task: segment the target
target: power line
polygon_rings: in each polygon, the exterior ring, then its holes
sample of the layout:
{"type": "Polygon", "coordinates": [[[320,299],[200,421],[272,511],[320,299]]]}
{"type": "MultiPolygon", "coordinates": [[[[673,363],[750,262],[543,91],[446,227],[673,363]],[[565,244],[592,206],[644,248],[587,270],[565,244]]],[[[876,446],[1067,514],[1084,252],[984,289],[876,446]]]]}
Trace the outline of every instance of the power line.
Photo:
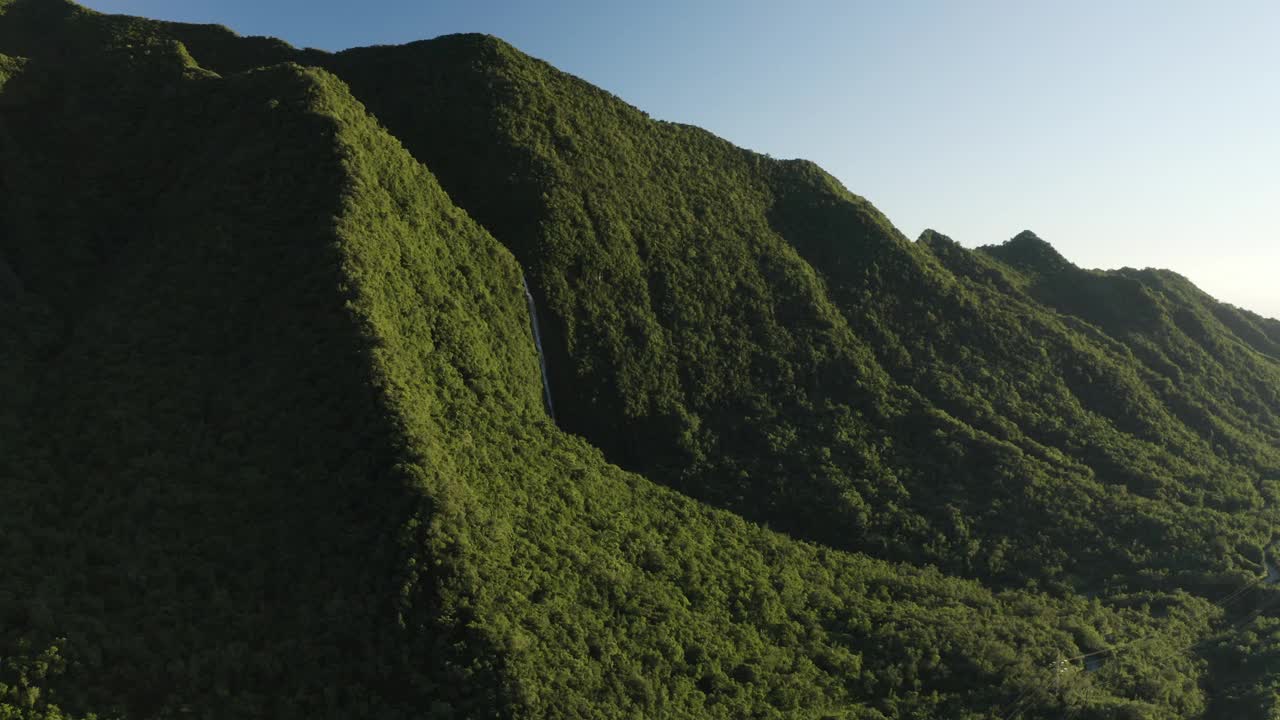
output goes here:
{"type": "Polygon", "coordinates": [[[1017,707],[1029,696],[1029,694],[1033,688],[1028,685],[1009,707],[1009,714],[1004,717],[1004,720],[1016,720],[1017,716],[1021,714],[1022,710],[1017,707]]]}
{"type": "MultiPolygon", "coordinates": [[[[1098,650],[1066,658],[1068,662],[1078,661],[1109,654],[1156,637],[1164,633],[1168,628],[1164,628],[1155,630],[1144,636],[1098,650]]],[[[1225,606],[1241,596],[1246,592],[1267,579],[1269,575],[1265,572],[1256,577],[1217,601],[1211,603],[1211,607],[1215,607],[1225,610],[1225,606]]]]}
{"type": "MultiPolygon", "coordinates": [[[[1053,666],[1055,677],[1055,686],[1061,692],[1061,674],[1066,664],[1091,658],[1111,654],[1162,635],[1169,629],[1166,627],[1152,632],[1144,636],[1098,650],[1065,658],[1059,654],[1053,666]]],[[[1248,591],[1271,577],[1271,573],[1265,569],[1262,574],[1252,579],[1216,601],[1212,602],[1209,606],[1224,610],[1227,606],[1242,596],[1248,591]]],[[[1246,616],[1230,624],[1227,629],[1214,634],[1216,638],[1227,632],[1233,632],[1247,625],[1268,609],[1280,601],[1280,597],[1275,597],[1260,606],[1246,616]]],[[[1016,720],[1026,708],[1020,706],[1029,698],[1034,686],[1027,686],[1009,706],[1002,720],[1016,720]]],[[[1176,653],[1185,652],[1213,641],[1211,637],[1187,645],[1172,651],[1176,653]]],[[[1069,714],[1075,714],[1075,710],[1069,710],[1069,714]]]]}

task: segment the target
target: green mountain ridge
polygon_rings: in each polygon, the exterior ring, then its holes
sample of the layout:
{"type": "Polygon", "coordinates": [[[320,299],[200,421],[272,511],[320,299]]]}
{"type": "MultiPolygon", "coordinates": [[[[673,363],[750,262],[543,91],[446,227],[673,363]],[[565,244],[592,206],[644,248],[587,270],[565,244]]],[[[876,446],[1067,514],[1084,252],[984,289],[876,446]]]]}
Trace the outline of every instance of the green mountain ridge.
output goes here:
{"type": "Polygon", "coordinates": [[[910,243],[883,215],[810,162],[766,159],[692,127],[662,122],[491,37],[465,36],[328,54],[218,29],[101,15],[58,0],[0,1],[0,328],[10,340],[0,350],[0,717],[710,717],[1264,717],[1275,708],[1275,591],[1263,582],[1280,478],[1280,333],[1275,322],[1217,303],[1171,272],[1079,270],[1029,232],[1002,246],[969,251],[933,231],[910,243]],[[521,275],[528,277],[540,316],[558,421],[547,418],[521,275]],[[1117,646],[1096,665],[1054,661],[1117,646]]]}
{"type": "MultiPolygon", "coordinates": [[[[939,419],[905,392],[890,388],[892,370],[909,362],[908,348],[884,326],[901,320],[898,308],[876,308],[905,294],[888,284],[914,275],[928,293],[947,279],[874,209],[808,162],[777,162],[740,150],[697,129],[659,122],[491,38],[460,36],[398,48],[340,53],[330,65],[419,158],[438,171],[450,194],[484,224],[522,260],[549,307],[553,388],[575,388],[557,401],[565,428],[581,433],[623,465],[749,517],[832,545],[890,553],[897,538],[936,521],[937,506],[885,516],[875,528],[875,509],[909,504],[892,463],[919,473],[920,454],[937,454],[935,444],[908,448],[887,462],[885,444],[927,433],[939,419]],[[864,424],[857,415],[881,409],[890,413],[864,424]],[[476,87],[495,88],[479,102],[467,95],[476,87]],[[502,161],[470,163],[481,149],[502,161]],[[751,277],[766,278],[765,289],[750,290],[751,277]],[[799,436],[817,451],[795,448],[799,436]],[[839,317],[841,304],[858,309],[839,317]]],[[[1054,549],[1033,548],[1021,563],[1023,574],[1054,549]]],[[[955,549],[946,548],[929,559],[955,570],[955,549]]],[[[1060,539],[1059,548],[1098,545],[1096,538],[1060,539]]],[[[937,531],[917,531],[914,547],[936,541],[937,531]]],[[[969,437],[970,453],[989,453],[985,439],[969,437]]],[[[952,426],[941,430],[968,436],[972,431],[952,426]]]]}

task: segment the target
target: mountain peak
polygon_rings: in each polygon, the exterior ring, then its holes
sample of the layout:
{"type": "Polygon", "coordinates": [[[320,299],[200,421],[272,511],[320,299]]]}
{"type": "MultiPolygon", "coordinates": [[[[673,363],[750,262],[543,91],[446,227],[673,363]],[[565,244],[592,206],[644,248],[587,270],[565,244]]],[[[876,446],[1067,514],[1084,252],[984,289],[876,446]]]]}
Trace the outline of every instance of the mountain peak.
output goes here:
{"type": "Polygon", "coordinates": [[[953,246],[958,244],[955,240],[944,234],[930,228],[926,228],[917,239],[917,243],[931,248],[953,246]]]}
{"type": "Polygon", "coordinates": [[[1008,241],[996,246],[983,246],[980,250],[997,259],[1020,270],[1033,272],[1039,274],[1055,274],[1075,266],[1063,256],[1049,243],[1030,230],[1023,230],[1008,241]]]}
{"type": "Polygon", "coordinates": [[[1039,252],[1047,252],[1057,257],[1061,257],[1051,244],[1041,238],[1032,231],[1027,229],[1020,232],[1002,245],[1008,247],[1034,249],[1039,252]]]}

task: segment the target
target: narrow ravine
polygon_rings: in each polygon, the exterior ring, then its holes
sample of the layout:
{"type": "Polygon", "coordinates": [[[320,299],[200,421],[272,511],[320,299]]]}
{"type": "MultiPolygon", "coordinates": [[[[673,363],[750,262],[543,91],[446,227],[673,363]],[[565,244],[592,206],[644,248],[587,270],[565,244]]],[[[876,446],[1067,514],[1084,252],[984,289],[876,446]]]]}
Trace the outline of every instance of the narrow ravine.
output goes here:
{"type": "Polygon", "coordinates": [[[548,414],[554,422],[555,415],[545,354],[543,347],[537,310],[535,300],[530,290],[526,277],[522,274],[522,281],[531,321],[533,337],[535,343],[541,375],[544,402],[548,414]]]}

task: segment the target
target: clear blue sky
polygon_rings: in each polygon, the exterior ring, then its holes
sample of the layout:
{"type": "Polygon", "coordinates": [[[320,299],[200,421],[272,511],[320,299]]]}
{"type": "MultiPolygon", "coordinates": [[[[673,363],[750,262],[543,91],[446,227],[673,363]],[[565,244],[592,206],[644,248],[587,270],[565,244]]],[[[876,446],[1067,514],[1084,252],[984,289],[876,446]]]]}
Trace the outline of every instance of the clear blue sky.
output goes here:
{"type": "Polygon", "coordinates": [[[334,50],[358,45],[399,43],[454,32],[485,32],[500,36],[523,50],[617,94],[655,117],[700,125],[738,144],[776,156],[813,159],[878,206],[911,238],[929,226],[971,247],[1001,241],[1029,228],[1085,267],[1158,266],[1179,271],[1219,298],[1280,319],[1280,3],[1270,0],[1223,2],[1073,0],[1069,2],[854,2],[846,0],[685,0],[536,2],[468,0],[87,0],[95,10],[228,25],[242,34],[274,35],[297,45],[334,50]]]}

